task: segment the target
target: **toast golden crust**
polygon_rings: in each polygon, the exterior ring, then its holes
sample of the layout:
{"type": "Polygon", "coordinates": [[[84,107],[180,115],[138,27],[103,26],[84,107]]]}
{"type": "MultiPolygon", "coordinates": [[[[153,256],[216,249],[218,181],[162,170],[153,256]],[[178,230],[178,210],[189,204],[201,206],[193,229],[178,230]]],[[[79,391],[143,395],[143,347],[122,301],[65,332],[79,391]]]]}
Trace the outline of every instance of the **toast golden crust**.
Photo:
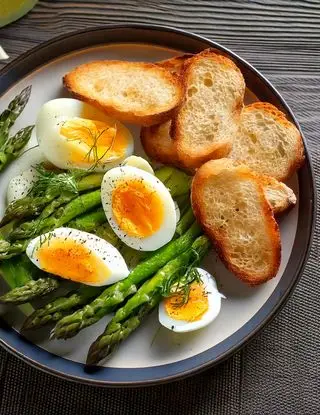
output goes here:
{"type": "Polygon", "coordinates": [[[241,128],[237,137],[236,135],[230,157],[240,159],[249,166],[260,173],[274,177],[280,181],[284,181],[291,177],[293,173],[303,165],[304,161],[304,147],[301,135],[295,125],[288,120],[285,114],[273,105],[265,102],[256,102],[245,107],[242,112],[241,117],[241,128]],[[261,117],[260,126],[254,121],[254,117],[261,117]],[[250,140],[255,140],[254,145],[250,140]],[[270,145],[271,139],[273,139],[271,147],[270,145]]]}
{"type": "Polygon", "coordinates": [[[245,86],[244,80],[241,72],[234,62],[224,56],[216,54],[210,50],[206,50],[185,61],[183,66],[182,77],[185,93],[184,99],[179,111],[172,121],[170,135],[175,141],[179,159],[184,166],[195,169],[208,160],[227,156],[231,150],[232,142],[232,136],[237,130],[244,98],[245,86]],[[229,87],[225,89],[227,95],[222,97],[221,92],[211,92],[222,87],[219,76],[225,80],[230,76],[232,87],[230,92],[229,87]],[[206,102],[206,110],[202,109],[203,119],[192,119],[190,114],[194,112],[196,107],[203,104],[206,100],[206,93],[210,102],[206,102]],[[208,66],[208,71],[203,74],[199,75],[199,68],[208,66]],[[221,99],[218,103],[213,97],[218,94],[221,99]],[[199,103],[196,96],[200,97],[199,103]],[[198,83],[197,87],[193,84],[198,83]]]}
{"type": "MultiPolygon", "coordinates": [[[[225,159],[210,161],[203,165],[197,172],[193,179],[191,196],[192,206],[196,217],[209,237],[212,241],[221,259],[229,270],[235,274],[242,281],[252,286],[261,284],[276,276],[280,265],[281,255],[281,245],[279,229],[277,224],[273,216],[272,210],[265,197],[261,183],[255,173],[245,166],[242,165],[235,168],[237,180],[244,183],[249,183],[253,188],[260,207],[261,225],[264,229],[266,233],[268,249],[271,253],[266,259],[267,263],[267,267],[266,271],[262,273],[258,271],[250,270],[250,273],[238,266],[232,255],[232,251],[228,245],[228,234],[224,227],[214,228],[210,222],[203,198],[205,188],[211,179],[225,174],[230,168],[230,163],[227,161],[229,167],[225,168],[224,163],[225,159]]],[[[243,256],[250,255],[239,243],[239,249],[243,256]]],[[[260,254],[262,259],[265,254],[262,251],[260,254]]],[[[215,209],[215,206],[211,206],[210,209],[215,209]]]]}
{"type": "Polygon", "coordinates": [[[63,81],[64,86],[77,98],[96,106],[118,120],[148,126],[165,122],[174,116],[181,102],[183,95],[182,85],[179,78],[160,66],[153,63],[112,61],[95,61],[79,66],[64,76],[63,81]]]}
{"type": "Polygon", "coordinates": [[[180,76],[185,62],[194,56],[193,54],[185,54],[183,55],[177,56],[169,59],[157,62],[156,64],[164,68],[169,71],[169,72],[178,76],[180,76]]]}
{"type": "Polygon", "coordinates": [[[259,175],[259,179],[262,185],[267,199],[273,211],[274,215],[278,216],[288,211],[293,208],[296,204],[296,197],[293,191],[287,186],[283,183],[272,177],[264,175],[259,175]]]}
{"type": "Polygon", "coordinates": [[[179,162],[177,153],[174,141],[171,139],[169,131],[170,129],[171,121],[168,121],[165,123],[149,127],[143,127],[141,130],[140,137],[143,148],[147,155],[152,159],[161,163],[170,165],[179,166],[179,162]]]}

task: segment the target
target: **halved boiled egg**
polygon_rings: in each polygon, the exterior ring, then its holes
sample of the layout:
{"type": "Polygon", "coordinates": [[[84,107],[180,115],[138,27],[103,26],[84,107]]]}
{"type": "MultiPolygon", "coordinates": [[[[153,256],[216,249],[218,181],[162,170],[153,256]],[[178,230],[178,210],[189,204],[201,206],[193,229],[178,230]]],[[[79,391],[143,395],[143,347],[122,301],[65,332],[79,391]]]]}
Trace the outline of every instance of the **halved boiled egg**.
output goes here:
{"type": "Polygon", "coordinates": [[[138,168],[147,172],[154,175],[154,171],[150,164],[149,165],[148,161],[141,157],[133,155],[132,155],[127,158],[120,164],[123,166],[130,166],[138,168]]]}
{"type": "Polygon", "coordinates": [[[176,213],[174,203],[169,191],[162,182],[152,174],[132,166],[121,166],[109,170],[104,176],[101,188],[101,195],[103,207],[106,214],[107,219],[113,230],[124,243],[137,250],[148,251],[156,250],[171,240],[175,232],[176,224],[176,213]]]}
{"type": "Polygon", "coordinates": [[[159,306],[159,322],[165,327],[176,332],[188,332],[200,329],[211,323],[219,314],[221,306],[221,298],[226,298],[218,291],[216,283],[212,275],[203,269],[197,268],[201,278],[202,283],[195,282],[191,283],[188,301],[183,305],[183,293],[176,294],[164,299],[159,306]]]}
{"type": "Polygon", "coordinates": [[[76,168],[83,169],[88,169],[93,167],[97,171],[105,171],[117,165],[127,157],[133,153],[133,138],[129,130],[120,122],[108,116],[98,109],[86,103],[75,99],[65,98],[60,98],[49,101],[42,106],[38,115],[36,123],[36,134],[40,148],[45,157],[53,164],[58,167],[64,169],[76,168]]]}
{"type": "Polygon", "coordinates": [[[128,276],[129,271],[125,262],[118,250],[105,240],[89,233],[74,229],[61,227],[53,231],[34,238],[28,245],[26,252],[31,261],[39,268],[47,272],[72,281],[94,286],[102,286],[111,284],[123,279],[128,276]]]}
{"type": "Polygon", "coordinates": [[[32,188],[34,184],[38,179],[38,175],[36,169],[32,167],[28,168],[30,169],[25,170],[18,175],[12,178],[8,184],[7,193],[7,200],[8,204],[20,199],[26,197],[32,188]]]}

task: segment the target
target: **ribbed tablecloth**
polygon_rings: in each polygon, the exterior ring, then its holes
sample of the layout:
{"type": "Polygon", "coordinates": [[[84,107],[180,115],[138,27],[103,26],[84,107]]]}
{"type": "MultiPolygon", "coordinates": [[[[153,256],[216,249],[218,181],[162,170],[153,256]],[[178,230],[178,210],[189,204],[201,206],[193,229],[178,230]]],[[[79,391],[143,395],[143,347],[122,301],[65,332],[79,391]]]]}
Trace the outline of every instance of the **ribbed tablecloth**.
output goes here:
{"type": "MultiPolygon", "coordinates": [[[[230,414],[261,415],[266,414],[311,415],[320,413],[320,295],[319,244],[320,230],[317,224],[311,254],[303,275],[292,297],[277,317],[244,349],[219,366],[191,378],[170,384],[146,388],[124,389],[105,389],[81,385],[62,380],[36,370],[0,348],[0,415],[32,414],[36,415],[63,414],[117,414],[121,415],[186,414],[230,414]]],[[[99,2],[67,1],[43,1],[26,17],[0,31],[0,43],[12,58],[41,42],[64,32],[106,23],[133,22],[164,24],[186,29],[206,36],[227,46],[254,65],[276,86],[293,110],[307,139],[312,158],[318,190],[320,186],[320,1],[280,1],[127,1],[104,1],[99,2]]]]}

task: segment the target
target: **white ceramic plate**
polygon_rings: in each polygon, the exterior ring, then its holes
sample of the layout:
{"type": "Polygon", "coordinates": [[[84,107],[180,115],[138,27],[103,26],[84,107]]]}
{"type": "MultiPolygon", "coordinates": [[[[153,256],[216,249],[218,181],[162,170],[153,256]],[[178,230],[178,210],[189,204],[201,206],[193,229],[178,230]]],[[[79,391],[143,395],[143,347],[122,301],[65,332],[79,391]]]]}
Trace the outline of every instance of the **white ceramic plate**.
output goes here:
{"type": "MultiPolygon", "coordinates": [[[[153,383],[180,377],[218,362],[243,344],[274,315],[286,298],[297,280],[307,256],[313,223],[314,195],[311,167],[308,157],[298,177],[294,176],[288,183],[298,197],[298,205],[280,220],[282,247],[282,261],[277,277],[258,288],[249,288],[227,271],[213,251],[205,260],[204,267],[216,277],[220,290],[226,297],[222,304],[221,312],[214,322],[200,331],[182,334],[176,334],[160,326],[156,312],[123,344],[115,355],[99,370],[87,371],[83,365],[90,344],[104,328],[110,316],[84,330],[74,338],[66,341],[48,341],[48,328],[32,332],[25,337],[18,334],[24,316],[15,308],[0,307],[0,339],[6,347],[35,365],[51,372],[90,383],[127,385],[153,383]]],[[[259,99],[271,102],[281,108],[292,118],[291,112],[281,97],[263,77],[247,63],[221,46],[203,38],[174,29],[138,25],[121,27],[117,26],[80,32],[54,40],[18,59],[4,69],[1,74],[1,92],[0,110],[4,109],[12,98],[26,86],[32,85],[32,93],[29,103],[15,124],[14,130],[35,122],[37,112],[42,104],[51,99],[69,96],[62,86],[62,76],[77,65],[97,59],[114,59],[136,61],[156,61],[172,57],[185,52],[196,52],[207,47],[214,47],[227,54],[236,61],[245,75],[247,85],[246,104],[259,99]]],[[[40,155],[38,148],[27,151],[0,176],[0,215],[4,212],[6,188],[9,179],[37,161],[40,155]]],[[[135,138],[135,154],[144,155],[140,144],[138,127],[129,126],[135,138]]],[[[33,135],[28,147],[37,145],[33,135]]],[[[1,290],[7,289],[2,283],[1,290]]]]}

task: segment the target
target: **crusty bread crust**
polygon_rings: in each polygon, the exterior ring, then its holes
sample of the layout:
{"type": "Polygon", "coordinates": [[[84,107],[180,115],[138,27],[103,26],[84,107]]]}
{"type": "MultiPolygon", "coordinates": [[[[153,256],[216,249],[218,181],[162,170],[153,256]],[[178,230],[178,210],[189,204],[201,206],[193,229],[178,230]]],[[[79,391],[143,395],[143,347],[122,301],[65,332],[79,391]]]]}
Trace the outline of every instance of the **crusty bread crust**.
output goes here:
{"type": "Polygon", "coordinates": [[[157,62],[156,64],[164,68],[169,71],[173,74],[180,76],[185,62],[194,56],[193,54],[186,54],[178,56],[169,59],[157,62]]]}
{"type": "Polygon", "coordinates": [[[274,215],[278,216],[291,209],[296,205],[297,200],[295,195],[293,191],[288,186],[274,178],[270,176],[263,175],[259,175],[259,179],[262,185],[267,199],[273,211],[274,215]]]}
{"type": "MultiPolygon", "coordinates": [[[[261,224],[264,228],[269,241],[269,248],[272,252],[271,261],[267,264],[268,270],[263,274],[253,271],[249,274],[246,270],[240,268],[232,259],[227,247],[226,232],[222,229],[214,228],[208,224],[209,222],[204,206],[205,201],[203,199],[204,189],[208,182],[212,177],[222,175],[227,171],[230,171],[230,163],[224,159],[219,160],[210,161],[200,167],[193,179],[191,196],[192,206],[196,217],[209,237],[212,241],[221,259],[229,270],[235,274],[242,281],[252,286],[261,284],[275,277],[279,268],[281,259],[281,245],[279,228],[274,218],[271,207],[267,201],[261,184],[256,174],[245,166],[241,165],[235,168],[236,180],[252,183],[255,187],[257,200],[260,206],[261,224]],[[227,162],[227,168],[224,167],[227,162]]],[[[262,259],[265,253],[260,252],[262,259]]],[[[215,205],[210,207],[215,210],[215,205]]]]}
{"type": "MultiPolygon", "coordinates": [[[[251,131],[247,131],[246,127],[246,123],[251,113],[259,111],[262,116],[270,116],[273,120],[275,128],[277,125],[285,128],[282,134],[285,138],[285,142],[290,143],[294,141],[290,146],[286,143],[285,152],[285,162],[279,159],[278,163],[271,162],[271,167],[267,165],[269,158],[267,151],[269,150],[266,142],[265,150],[257,147],[257,154],[256,159],[252,156],[244,155],[246,150],[242,143],[237,151],[235,143],[229,157],[239,159],[252,168],[260,173],[274,177],[280,181],[285,181],[291,177],[304,163],[304,147],[301,135],[295,125],[288,120],[285,114],[272,104],[265,102],[255,102],[243,108],[241,116],[241,125],[242,129],[239,130],[239,137],[243,137],[250,136],[251,131]]],[[[273,132],[273,127],[269,125],[270,131],[270,136],[273,132]]],[[[234,140],[237,141],[237,136],[234,140]]],[[[259,135],[259,131],[256,133],[259,135]]]]}
{"type": "MultiPolygon", "coordinates": [[[[175,141],[179,159],[184,166],[191,168],[197,168],[205,162],[211,159],[216,159],[227,156],[231,150],[232,142],[232,138],[229,134],[229,131],[219,131],[220,135],[220,139],[216,141],[214,136],[209,144],[194,146],[190,143],[190,138],[187,142],[185,132],[185,114],[188,110],[188,88],[192,81],[191,80],[194,69],[198,64],[207,59],[218,64],[222,71],[231,69],[234,74],[238,74],[238,98],[235,98],[229,115],[231,121],[236,125],[239,121],[240,114],[243,106],[243,99],[245,91],[245,83],[240,69],[235,65],[233,61],[208,49],[185,61],[183,66],[181,75],[184,85],[185,97],[179,111],[172,121],[170,135],[175,141]]],[[[212,120],[212,125],[215,123],[212,120]]]]}
{"type": "Polygon", "coordinates": [[[174,141],[171,138],[169,133],[171,121],[168,121],[165,123],[149,127],[143,127],[140,134],[141,142],[144,150],[149,157],[154,160],[162,163],[176,166],[180,165],[174,141]]]}
{"type": "MultiPolygon", "coordinates": [[[[103,61],[97,61],[84,64],[79,66],[64,76],[63,81],[64,86],[77,98],[93,105],[108,113],[108,115],[113,117],[121,121],[148,126],[164,122],[172,118],[176,113],[181,103],[183,95],[182,83],[178,77],[172,74],[167,70],[159,65],[141,62],[103,61]],[[124,81],[128,88],[125,97],[120,105],[114,102],[113,97],[106,99],[103,94],[104,89],[111,86],[103,83],[106,71],[111,70],[116,74],[117,70],[124,69],[128,74],[124,81]],[[151,99],[149,95],[143,93],[148,86],[142,82],[138,92],[136,86],[130,92],[130,80],[135,77],[138,70],[142,74],[148,75],[141,78],[146,82],[151,78],[161,81],[163,90],[168,90],[171,95],[170,102],[161,102],[161,100],[151,99]],[[133,109],[126,108],[126,100],[133,102],[136,98],[137,93],[142,96],[139,97],[142,108],[133,109]],[[100,82],[99,89],[89,86],[88,79],[92,82],[100,82]],[[133,71],[131,77],[129,71],[133,71]]],[[[152,84],[148,90],[152,92],[152,84]]]]}

